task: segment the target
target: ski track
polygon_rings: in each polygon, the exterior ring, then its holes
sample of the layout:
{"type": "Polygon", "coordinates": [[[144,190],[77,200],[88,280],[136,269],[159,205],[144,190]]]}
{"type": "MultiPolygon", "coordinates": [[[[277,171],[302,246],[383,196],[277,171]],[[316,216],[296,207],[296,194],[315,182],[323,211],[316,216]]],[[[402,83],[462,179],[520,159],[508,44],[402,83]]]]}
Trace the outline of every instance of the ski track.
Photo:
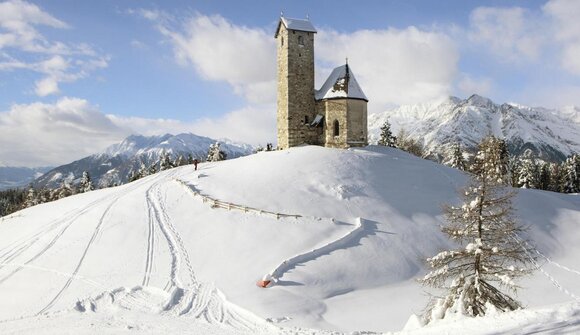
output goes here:
{"type": "MultiPolygon", "coordinates": [[[[212,284],[199,283],[192,266],[189,254],[181,236],[172,222],[167,210],[166,193],[162,192],[162,186],[161,181],[152,185],[146,192],[146,199],[152,215],[151,222],[156,222],[168,245],[172,257],[170,276],[170,283],[166,287],[172,294],[164,309],[164,313],[179,316],[189,316],[198,319],[203,319],[212,324],[220,324],[231,327],[235,330],[242,331],[255,331],[259,329],[263,330],[270,327],[262,319],[227,301],[221,292],[212,284]],[[184,285],[181,280],[181,266],[184,266],[188,283],[184,285]]],[[[151,276],[146,272],[151,270],[151,265],[146,265],[145,281],[151,276]]],[[[148,253],[152,253],[153,245],[148,241],[148,253]]],[[[150,259],[145,262],[150,264],[150,259]]],[[[173,173],[171,177],[177,173],[173,173]]]]}
{"type": "MultiPolygon", "coordinates": [[[[55,236],[49,244],[51,246],[57,241],[76,220],[76,219],[92,209],[97,205],[108,200],[109,196],[106,196],[90,203],[83,208],[70,211],[66,214],[64,218],[58,218],[47,224],[46,227],[31,236],[15,242],[7,246],[3,251],[4,253],[0,255],[0,261],[5,264],[7,264],[27,250],[38,241],[51,232],[56,231],[63,226],[65,226],[55,236]]],[[[40,254],[44,253],[47,250],[42,250],[40,254]]],[[[1,269],[4,266],[0,266],[1,269]]]]}
{"type": "MultiPolygon", "coordinates": [[[[161,313],[177,316],[191,317],[229,328],[234,332],[244,332],[273,333],[278,329],[250,312],[226,300],[224,295],[212,284],[199,283],[195,275],[189,254],[182,238],[167,212],[166,189],[169,180],[180,172],[171,172],[152,180],[144,193],[148,216],[147,221],[148,228],[144,275],[142,281],[142,286],[149,286],[159,240],[154,237],[158,228],[168,246],[171,256],[171,268],[166,290],[172,293],[161,313]]],[[[79,209],[71,210],[61,217],[53,220],[35,233],[11,244],[0,250],[0,269],[8,265],[18,266],[15,270],[0,279],[0,285],[22,269],[37,268],[32,264],[54,246],[74,223],[77,219],[101,204],[110,201],[102,213],[72,273],[57,272],[67,278],[66,282],[48,303],[33,315],[39,317],[51,310],[72,284],[75,279],[85,281],[93,286],[106,290],[104,286],[80,275],[80,270],[91,248],[102,233],[114,207],[119,200],[144,184],[137,181],[134,187],[125,188],[119,192],[102,197],[79,209]],[[49,235],[50,239],[41,250],[22,263],[16,264],[10,262],[44,239],[49,235]]],[[[149,302],[128,293],[123,302],[130,308],[139,305],[147,306],[149,302]]],[[[55,270],[45,269],[47,271],[55,272],[55,270]]]]}
{"type": "MultiPolygon", "coordinates": [[[[138,188],[141,184],[136,184],[135,186],[128,189],[129,190],[125,189],[113,199],[107,207],[100,218],[98,223],[77,264],[72,274],[68,279],[64,286],[61,289],[46,306],[39,311],[36,315],[42,314],[50,309],[58,300],[66,290],[70,286],[77,275],[87,255],[90,248],[101,232],[106,218],[113,207],[120,199],[127,195],[132,191],[138,188]]],[[[91,208],[87,208],[85,212],[89,210],[91,208]]]]}

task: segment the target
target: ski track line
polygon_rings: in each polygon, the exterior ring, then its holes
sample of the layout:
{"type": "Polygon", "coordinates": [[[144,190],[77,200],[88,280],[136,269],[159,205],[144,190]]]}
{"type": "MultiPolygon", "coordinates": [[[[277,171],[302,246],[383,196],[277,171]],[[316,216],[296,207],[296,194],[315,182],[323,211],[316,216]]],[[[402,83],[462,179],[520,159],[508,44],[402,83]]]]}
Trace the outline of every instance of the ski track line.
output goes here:
{"type": "Polygon", "coordinates": [[[336,250],[348,247],[350,242],[362,239],[365,235],[365,228],[369,225],[368,221],[358,217],[356,227],[341,237],[320,247],[314,249],[292,257],[284,261],[267,274],[275,280],[282,278],[283,274],[294,268],[299,264],[308,262],[318,258],[324,255],[327,255],[336,250]]]}
{"type": "MultiPolygon", "coordinates": [[[[105,196],[88,204],[83,208],[70,211],[65,214],[64,218],[58,218],[47,224],[46,228],[42,229],[31,236],[15,242],[11,244],[4,249],[4,253],[0,255],[0,259],[3,263],[7,263],[17,257],[47,234],[54,230],[57,230],[63,226],[65,226],[61,233],[67,229],[73,224],[76,219],[90,210],[95,206],[107,200],[110,196],[105,196]]],[[[57,233],[56,239],[60,238],[60,233],[57,233]]]]}
{"type": "MultiPolygon", "coordinates": [[[[50,249],[65,233],[72,225],[78,217],[86,213],[98,204],[104,201],[106,197],[93,202],[85,207],[81,210],[76,213],[72,218],[64,220],[60,222],[68,222],[61,231],[57,233],[49,243],[41,250],[24,263],[20,265],[10,273],[4,277],[0,279],[0,284],[4,282],[24,268],[27,265],[31,263],[37,259],[50,249]]],[[[114,201],[115,201],[122,197],[127,193],[134,190],[141,185],[136,185],[127,190],[121,195],[117,195],[114,201]]],[[[27,248],[22,250],[2,263],[7,264],[27,249],[27,248]]],[[[37,238],[32,244],[38,240],[37,238]]],[[[2,264],[0,264],[0,268],[2,268],[2,264]]]]}
{"type": "Polygon", "coordinates": [[[148,235],[147,254],[145,268],[145,274],[142,282],[142,286],[148,286],[150,281],[152,266],[154,261],[155,239],[155,230],[153,218],[152,209],[149,205],[148,201],[146,201],[148,213],[148,235]]]}
{"type": "Polygon", "coordinates": [[[171,284],[167,288],[174,289],[172,297],[165,307],[165,312],[183,316],[189,315],[198,318],[202,318],[211,324],[223,324],[238,330],[251,331],[256,330],[258,326],[263,320],[238,306],[227,301],[221,292],[212,284],[207,284],[198,282],[192,267],[189,255],[182,239],[172,222],[167,211],[166,202],[163,196],[160,182],[152,186],[147,193],[147,200],[154,213],[154,217],[157,221],[159,227],[166,239],[172,254],[171,284]],[[184,287],[179,279],[181,262],[185,263],[191,284],[184,287]]]}
{"type": "Polygon", "coordinates": [[[135,187],[125,190],[112,201],[107,207],[103,213],[81,257],[72,275],[61,289],[56,295],[44,308],[39,311],[36,315],[39,315],[45,312],[53,306],[66,290],[72,283],[74,279],[77,275],[88,252],[90,248],[100,233],[106,218],[110,211],[117,202],[123,197],[127,195],[132,191],[142,185],[138,184],[135,187]]]}

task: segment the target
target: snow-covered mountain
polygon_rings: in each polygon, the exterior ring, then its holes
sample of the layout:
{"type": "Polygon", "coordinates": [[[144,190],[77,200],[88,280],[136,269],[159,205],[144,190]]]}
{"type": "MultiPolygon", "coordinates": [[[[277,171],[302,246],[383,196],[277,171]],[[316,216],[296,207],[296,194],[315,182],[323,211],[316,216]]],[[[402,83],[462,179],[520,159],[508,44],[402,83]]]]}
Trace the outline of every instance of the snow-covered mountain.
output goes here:
{"type": "MultiPolygon", "coordinates": [[[[148,166],[158,160],[163,151],[168,152],[173,160],[180,155],[184,156],[191,155],[201,161],[205,159],[210,145],[217,141],[210,138],[187,133],[175,135],[167,134],[160,136],[153,136],[131,135],[121,142],[110,146],[104,152],[92,155],[71,163],[54,168],[34,181],[35,186],[54,188],[59,187],[64,179],[71,181],[78,180],[82,175],[83,171],[88,171],[95,185],[101,187],[127,182],[131,171],[138,170],[142,163],[148,166]]],[[[220,140],[221,149],[226,152],[228,158],[234,158],[250,154],[254,151],[251,145],[234,143],[228,140],[220,140]]]]}
{"type": "Polygon", "coordinates": [[[397,149],[376,146],[346,150],[307,146],[282,151],[264,152],[237,159],[201,164],[196,172],[191,165],[167,170],[122,186],[93,191],[34,206],[0,219],[0,333],[13,334],[155,334],[159,333],[232,334],[341,334],[333,331],[364,333],[397,331],[406,326],[402,334],[576,334],[580,328],[578,259],[580,255],[580,204],[578,194],[561,194],[536,190],[519,190],[513,205],[537,248],[539,269],[522,282],[518,298],[527,309],[465,320],[458,316],[418,329],[412,314],[421,313],[429,298],[416,279],[426,274],[425,258],[456,245],[439,230],[443,222],[441,204],[459,202],[456,190],[467,182],[467,176],[458,170],[420,159],[397,149]],[[275,284],[265,290],[255,283],[268,274],[275,284]]]}
{"type": "Polygon", "coordinates": [[[19,167],[10,167],[0,166],[0,190],[25,186],[51,169],[53,167],[41,167],[37,168],[19,167]]]}
{"type": "Polygon", "coordinates": [[[427,153],[438,161],[445,160],[446,154],[452,144],[459,141],[466,150],[473,150],[483,137],[492,134],[500,138],[506,138],[512,155],[536,157],[549,161],[560,161],[572,153],[580,151],[580,108],[570,107],[559,110],[555,110],[538,107],[529,107],[512,103],[497,104],[487,98],[475,95],[463,100],[452,96],[443,101],[432,103],[402,106],[385,112],[369,115],[369,135],[372,144],[378,140],[380,132],[379,127],[389,118],[395,134],[403,127],[411,136],[422,141],[427,153]]]}

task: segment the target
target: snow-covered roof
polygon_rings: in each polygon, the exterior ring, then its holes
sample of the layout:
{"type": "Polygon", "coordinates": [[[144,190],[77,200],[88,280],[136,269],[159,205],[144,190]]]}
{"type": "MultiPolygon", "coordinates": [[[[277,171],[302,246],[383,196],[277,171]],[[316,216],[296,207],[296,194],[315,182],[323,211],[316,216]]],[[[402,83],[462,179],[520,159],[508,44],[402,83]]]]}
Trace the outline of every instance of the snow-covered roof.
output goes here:
{"type": "Polygon", "coordinates": [[[318,33],[314,27],[311,22],[307,19],[295,19],[291,18],[281,17],[278,25],[276,31],[275,36],[277,38],[281,23],[289,30],[292,30],[309,32],[318,33]]]}
{"type": "Polygon", "coordinates": [[[315,96],[317,100],[343,98],[361,99],[368,102],[368,99],[360,87],[348,64],[345,64],[334,69],[319,91],[316,91],[315,96]]]}

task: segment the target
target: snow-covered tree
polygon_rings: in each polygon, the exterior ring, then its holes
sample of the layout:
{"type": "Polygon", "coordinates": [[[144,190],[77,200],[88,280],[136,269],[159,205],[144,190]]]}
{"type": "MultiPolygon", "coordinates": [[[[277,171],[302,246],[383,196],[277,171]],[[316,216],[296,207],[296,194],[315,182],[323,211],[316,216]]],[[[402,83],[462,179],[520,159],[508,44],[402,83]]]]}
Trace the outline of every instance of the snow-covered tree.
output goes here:
{"type": "Polygon", "coordinates": [[[64,198],[73,195],[74,193],[73,189],[68,182],[67,180],[63,181],[60,187],[52,192],[51,200],[56,200],[64,198]]]}
{"type": "Polygon", "coordinates": [[[539,188],[539,170],[537,165],[534,160],[528,159],[522,161],[520,167],[518,185],[520,187],[529,189],[530,188],[535,189],[539,188]]]}
{"type": "Polygon", "coordinates": [[[388,119],[387,119],[384,124],[380,127],[380,138],[378,142],[378,145],[386,146],[391,147],[395,147],[396,145],[396,138],[393,134],[391,128],[391,126],[388,119]]]}
{"type": "Polygon", "coordinates": [[[34,206],[40,203],[39,198],[38,200],[38,195],[35,189],[31,186],[28,190],[24,206],[27,208],[30,207],[34,206]]]}
{"type": "Polygon", "coordinates": [[[159,161],[159,171],[164,171],[170,169],[174,167],[172,163],[170,158],[170,154],[164,150],[163,150],[160,156],[159,161]]]}
{"type": "Polygon", "coordinates": [[[88,171],[83,171],[83,174],[80,181],[79,186],[79,193],[83,193],[92,191],[94,188],[89,174],[88,171]]]}
{"type": "Polygon", "coordinates": [[[460,143],[456,142],[453,146],[451,150],[451,156],[449,160],[449,166],[464,171],[467,169],[467,165],[462,151],[460,143]]]}
{"type": "Polygon", "coordinates": [[[490,135],[481,140],[478,146],[478,151],[475,157],[473,165],[471,166],[472,172],[476,175],[486,175],[495,176],[498,178],[497,182],[501,184],[510,184],[509,167],[509,154],[504,140],[499,139],[492,135],[490,135]]]}
{"type": "Polygon", "coordinates": [[[563,165],[554,163],[550,163],[550,184],[548,190],[555,192],[561,192],[563,191],[564,177],[563,169],[563,165]]]}
{"type": "Polygon", "coordinates": [[[206,160],[209,162],[214,162],[224,160],[226,159],[226,153],[220,149],[220,144],[221,143],[217,142],[214,144],[210,145],[208,152],[208,155],[206,160]]]}
{"type": "MultiPolygon", "coordinates": [[[[533,258],[530,245],[521,238],[523,227],[515,220],[511,200],[514,194],[505,186],[501,169],[488,166],[480,169],[478,174],[473,175],[470,184],[461,194],[464,203],[460,206],[446,206],[444,212],[448,223],[442,229],[445,234],[458,245],[457,249],[444,251],[426,260],[432,270],[420,280],[423,284],[446,290],[443,297],[433,299],[425,315],[425,321],[443,318],[450,314],[458,313],[469,316],[482,316],[493,310],[498,311],[508,311],[521,308],[520,303],[498,288],[504,288],[515,293],[517,286],[513,280],[530,272],[533,258]]],[[[489,154],[489,147],[481,146],[482,152],[477,152],[480,160],[489,154]]]]}
{"type": "Polygon", "coordinates": [[[564,192],[569,193],[576,193],[580,192],[580,155],[574,154],[567,158],[563,165],[563,171],[564,181],[563,188],[564,192]]]}

